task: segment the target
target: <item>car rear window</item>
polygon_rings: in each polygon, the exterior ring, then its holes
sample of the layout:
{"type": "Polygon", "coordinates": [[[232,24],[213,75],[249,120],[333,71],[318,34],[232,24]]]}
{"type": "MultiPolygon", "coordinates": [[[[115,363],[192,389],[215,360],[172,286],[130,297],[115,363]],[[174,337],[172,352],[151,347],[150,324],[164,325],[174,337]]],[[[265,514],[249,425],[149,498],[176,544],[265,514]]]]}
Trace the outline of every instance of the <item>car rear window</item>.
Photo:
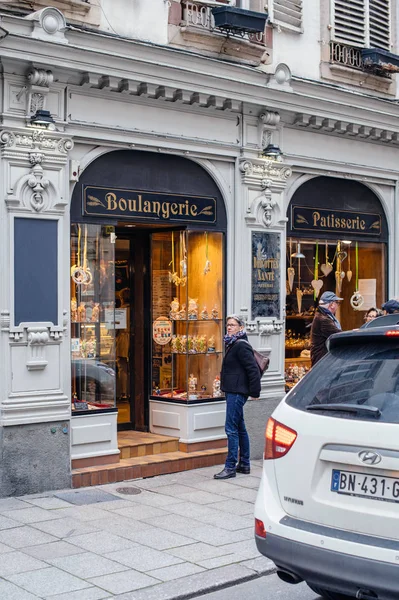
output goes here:
{"type": "Polygon", "coordinates": [[[353,413],[342,411],[317,410],[314,414],[348,419],[365,420],[373,419],[377,422],[399,423],[399,346],[395,343],[369,343],[362,345],[352,345],[335,348],[313,367],[311,371],[295,386],[286,399],[288,405],[301,410],[308,410],[309,405],[326,404],[345,404],[369,406],[378,408],[381,414],[377,418],[361,411],[353,413]]]}

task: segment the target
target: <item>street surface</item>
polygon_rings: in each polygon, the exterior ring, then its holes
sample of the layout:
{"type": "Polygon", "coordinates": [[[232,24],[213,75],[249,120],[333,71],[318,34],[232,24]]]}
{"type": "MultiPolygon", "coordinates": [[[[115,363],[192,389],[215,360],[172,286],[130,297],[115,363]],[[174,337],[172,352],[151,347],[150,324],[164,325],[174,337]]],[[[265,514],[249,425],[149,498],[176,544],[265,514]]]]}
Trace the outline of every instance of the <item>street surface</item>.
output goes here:
{"type": "Polygon", "coordinates": [[[264,576],[255,580],[233,586],[213,593],[207,594],[200,597],[209,600],[241,600],[245,597],[245,600],[321,600],[320,596],[311,591],[305,583],[294,585],[290,585],[283,582],[278,578],[276,574],[264,576]]]}

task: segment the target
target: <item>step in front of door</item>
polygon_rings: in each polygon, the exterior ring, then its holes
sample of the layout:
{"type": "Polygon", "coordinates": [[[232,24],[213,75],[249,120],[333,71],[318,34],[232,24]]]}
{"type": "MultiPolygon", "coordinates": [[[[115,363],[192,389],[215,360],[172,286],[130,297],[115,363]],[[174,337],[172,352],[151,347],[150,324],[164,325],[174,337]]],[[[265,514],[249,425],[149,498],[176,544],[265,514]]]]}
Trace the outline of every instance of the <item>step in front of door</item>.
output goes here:
{"type": "Polygon", "coordinates": [[[150,455],[161,454],[179,451],[179,438],[134,431],[127,432],[118,432],[118,447],[120,451],[120,459],[127,459],[141,457],[150,455]]]}
{"type": "Polygon", "coordinates": [[[118,464],[113,464],[74,469],[72,473],[72,487],[76,488],[92,486],[149,477],[164,474],[169,474],[188,470],[224,464],[227,452],[227,448],[222,448],[188,453],[177,451],[126,459],[122,459],[118,464]]]}

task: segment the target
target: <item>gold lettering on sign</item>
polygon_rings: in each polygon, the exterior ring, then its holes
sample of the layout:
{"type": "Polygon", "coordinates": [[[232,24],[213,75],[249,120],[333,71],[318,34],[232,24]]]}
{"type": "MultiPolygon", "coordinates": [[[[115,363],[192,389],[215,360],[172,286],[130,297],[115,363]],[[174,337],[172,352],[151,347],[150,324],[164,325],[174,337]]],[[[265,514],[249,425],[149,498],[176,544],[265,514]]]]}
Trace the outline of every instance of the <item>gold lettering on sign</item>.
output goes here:
{"type": "Polygon", "coordinates": [[[109,211],[113,211],[117,209],[116,195],[113,193],[107,193],[106,196],[107,206],[107,210],[109,211]]]}

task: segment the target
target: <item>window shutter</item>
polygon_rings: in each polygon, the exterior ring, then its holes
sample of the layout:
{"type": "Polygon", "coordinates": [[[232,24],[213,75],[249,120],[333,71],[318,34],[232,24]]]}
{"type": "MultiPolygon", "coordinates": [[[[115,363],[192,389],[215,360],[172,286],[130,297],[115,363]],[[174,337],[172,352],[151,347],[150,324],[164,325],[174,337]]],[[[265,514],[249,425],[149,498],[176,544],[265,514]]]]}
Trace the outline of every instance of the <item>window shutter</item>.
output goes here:
{"type": "Polygon", "coordinates": [[[302,18],[303,0],[269,0],[267,5],[269,14],[270,21],[275,24],[297,31],[302,31],[302,18]]]}
{"type": "Polygon", "coordinates": [[[369,27],[370,35],[369,46],[373,48],[377,48],[389,50],[391,46],[390,41],[390,0],[369,0],[369,27]]]}
{"type": "Polygon", "coordinates": [[[366,44],[366,13],[364,4],[364,0],[335,0],[334,5],[334,40],[342,42],[354,46],[364,47],[366,44]]]}
{"type": "Polygon", "coordinates": [[[390,50],[390,0],[333,0],[334,12],[334,22],[333,39],[338,42],[358,47],[373,47],[390,50]]]}

